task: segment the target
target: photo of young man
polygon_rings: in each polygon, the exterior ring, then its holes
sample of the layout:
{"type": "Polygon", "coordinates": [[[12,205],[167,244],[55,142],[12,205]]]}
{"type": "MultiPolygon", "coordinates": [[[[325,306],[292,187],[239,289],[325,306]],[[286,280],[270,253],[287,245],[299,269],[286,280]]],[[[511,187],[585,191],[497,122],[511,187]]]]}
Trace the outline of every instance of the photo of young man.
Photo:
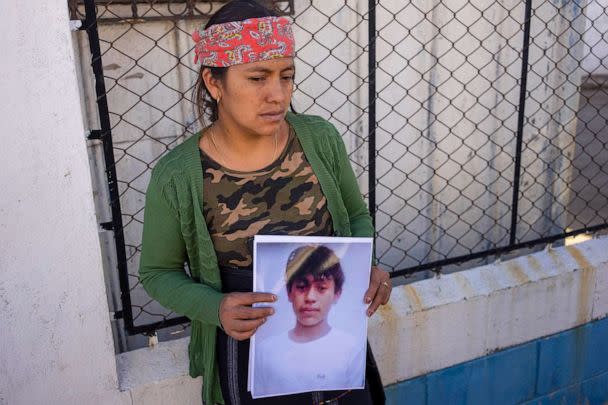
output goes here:
{"type": "Polygon", "coordinates": [[[286,293],[296,321],[284,332],[270,337],[259,343],[255,374],[255,396],[275,395],[279,393],[286,393],[357,388],[362,388],[364,384],[365,345],[353,335],[330,324],[329,315],[333,307],[340,300],[346,280],[339,257],[328,246],[308,244],[296,248],[290,253],[284,272],[286,293]]]}

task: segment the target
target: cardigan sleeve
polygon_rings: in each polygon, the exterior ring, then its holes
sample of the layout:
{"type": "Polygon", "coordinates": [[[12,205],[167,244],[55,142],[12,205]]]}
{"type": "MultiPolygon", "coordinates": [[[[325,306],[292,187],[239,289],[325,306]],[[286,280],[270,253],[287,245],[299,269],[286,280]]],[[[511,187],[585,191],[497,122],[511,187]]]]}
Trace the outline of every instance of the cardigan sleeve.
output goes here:
{"type": "Polygon", "coordinates": [[[146,195],[141,257],[139,270],[140,282],[151,297],[155,299],[163,306],[179,314],[184,315],[192,320],[197,320],[207,324],[219,326],[219,308],[223,294],[209,286],[197,282],[187,275],[184,267],[187,257],[184,239],[182,235],[178,213],[168,201],[157,178],[153,173],[146,195]]]}
{"type": "Polygon", "coordinates": [[[343,140],[333,125],[332,126],[335,133],[337,156],[337,178],[340,191],[344,204],[348,213],[352,236],[365,237],[374,237],[374,229],[371,216],[368,208],[362,197],[355,175],[351,166],[343,140]]]}
{"type": "MultiPolygon", "coordinates": [[[[331,124],[334,134],[336,152],[337,176],[339,189],[346,209],[348,214],[352,237],[375,237],[375,231],[370,213],[367,205],[363,199],[353,170],[342,138],[335,127],[331,124]]],[[[372,253],[372,264],[377,265],[375,246],[372,253]]]]}

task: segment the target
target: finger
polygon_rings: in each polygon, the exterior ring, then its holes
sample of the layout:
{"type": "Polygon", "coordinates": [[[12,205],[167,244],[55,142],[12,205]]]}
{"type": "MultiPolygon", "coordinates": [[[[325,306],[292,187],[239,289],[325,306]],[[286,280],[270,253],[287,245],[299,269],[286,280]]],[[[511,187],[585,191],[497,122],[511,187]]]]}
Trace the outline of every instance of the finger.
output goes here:
{"type": "Polygon", "coordinates": [[[261,318],[265,318],[274,314],[274,308],[270,307],[257,307],[255,308],[251,307],[241,306],[236,308],[234,312],[234,319],[247,320],[253,320],[261,318]]]}
{"type": "Polygon", "coordinates": [[[259,326],[247,331],[238,331],[234,330],[229,333],[233,338],[240,341],[248,339],[256,333],[259,326]]]}
{"type": "Polygon", "coordinates": [[[383,281],[385,277],[387,278],[388,274],[376,266],[372,266],[370,274],[370,284],[368,289],[364,295],[364,301],[366,304],[370,304],[377,293],[380,285],[381,281],[383,281]]]}
{"type": "Polygon", "coordinates": [[[378,280],[377,280],[373,278],[370,281],[370,285],[364,295],[364,301],[366,304],[370,304],[375,296],[377,295],[378,289],[380,284],[378,280]]]}
{"type": "Polygon", "coordinates": [[[235,301],[242,305],[251,305],[257,303],[266,302],[270,303],[276,301],[277,299],[276,295],[269,293],[265,293],[255,292],[253,293],[242,293],[235,297],[239,301],[235,301]]]}
{"type": "Polygon", "coordinates": [[[370,288],[366,291],[364,300],[365,304],[370,304],[375,296],[376,296],[378,290],[378,286],[377,284],[375,285],[370,285],[370,288]]]}
{"type": "Polygon", "coordinates": [[[232,327],[233,331],[241,333],[252,333],[260,326],[266,321],[266,318],[260,318],[262,319],[250,320],[243,320],[235,321],[232,327]]]}
{"type": "Polygon", "coordinates": [[[244,340],[249,339],[254,335],[257,330],[258,329],[254,329],[254,330],[246,332],[241,333],[241,339],[239,340],[244,340]]]}
{"type": "Polygon", "coordinates": [[[373,315],[382,302],[383,300],[382,293],[378,293],[374,298],[373,301],[368,308],[367,313],[368,317],[373,315]]]}
{"type": "Polygon", "coordinates": [[[392,287],[390,283],[390,279],[381,282],[374,297],[372,304],[368,308],[367,314],[369,316],[373,315],[379,306],[380,305],[385,305],[389,300],[392,289],[392,287]]]}

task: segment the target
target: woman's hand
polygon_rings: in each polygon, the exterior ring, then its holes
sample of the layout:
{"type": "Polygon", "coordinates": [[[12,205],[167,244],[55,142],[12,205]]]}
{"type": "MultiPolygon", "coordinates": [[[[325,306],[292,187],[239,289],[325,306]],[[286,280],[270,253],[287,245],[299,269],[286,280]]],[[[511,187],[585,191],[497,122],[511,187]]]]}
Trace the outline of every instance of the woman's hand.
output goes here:
{"type": "Polygon", "coordinates": [[[369,316],[373,315],[379,306],[387,304],[389,300],[392,289],[389,273],[382,270],[376,266],[371,267],[370,281],[370,285],[365,294],[365,303],[370,304],[367,311],[367,315],[369,316]]]}
{"type": "Polygon", "coordinates": [[[245,340],[249,338],[254,334],[258,327],[266,321],[266,318],[274,313],[274,309],[269,307],[260,307],[254,308],[251,304],[267,302],[275,302],[277,298],[274,294],[266,293],[230,293],[225,295],[220,304],[219,316],[221,324],[226,334],[237,340],[245,340]]]}

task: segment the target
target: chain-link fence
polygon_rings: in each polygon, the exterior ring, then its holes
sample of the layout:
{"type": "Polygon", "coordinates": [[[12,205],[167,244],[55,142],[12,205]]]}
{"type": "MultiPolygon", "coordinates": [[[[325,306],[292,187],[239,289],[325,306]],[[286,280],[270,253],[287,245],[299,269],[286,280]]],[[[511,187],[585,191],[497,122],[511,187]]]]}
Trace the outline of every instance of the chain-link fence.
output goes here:
{"type": "MultiPolygon", "coordinates": [[[[448,271],[460,262],[469,266],[517,249],[535,247],[583,232],[594,232],[608,227],[608,38],[604,37],[608,23],[607,0],[581,1],[421,1],[296,0],[271,2],[283,13],[294,17],[297,48],[295,110],[328,118],[342,133],[361,186],[376,220],[376,252],[381,265],[397,277],[427,270],[448,271]]],[[[137,280],[145,192],[152,167],[165,152],[199,129],[191,91],[197,75],[189,34],[224,2],[191,1],[96,1],[97,25],[91,0],[84,25],[91,37],[79,36],[85,105],[92,131],[90,152],[98,179],[100,222],[111,231],[105,238],[109,286],[114,294],[110,302],[130,335],[184,323],[148,298],[137,280]],[[98,69],[91,74],[89,50],[99,46],[98,69]]],[[[84,5],[70,0],[73,20],[85,18],[84,5]]]]}

